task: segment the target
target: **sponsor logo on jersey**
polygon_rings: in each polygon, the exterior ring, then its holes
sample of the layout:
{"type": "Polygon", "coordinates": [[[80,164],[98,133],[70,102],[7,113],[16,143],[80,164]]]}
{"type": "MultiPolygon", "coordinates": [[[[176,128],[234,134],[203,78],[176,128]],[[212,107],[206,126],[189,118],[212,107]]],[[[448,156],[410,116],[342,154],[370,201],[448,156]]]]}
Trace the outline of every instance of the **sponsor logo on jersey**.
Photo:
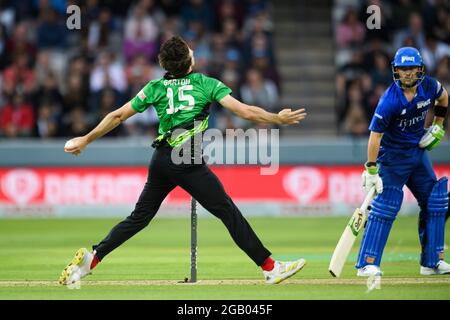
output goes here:
{"type": "Polygon", "coordinates": [[[409,61],[414,63],[415,61],[415,57],[413,56],[402,56],[401,58],[401,62],[404,63],[405,61],[409,61]]]}
{"type": "Polygon", "coordinates": [[[423,126],[423,122],[425,119],[427,112],[428,111],[422,111],[422,113],[418,116],[414,117],[410,119],[404,119],[398,118],[397,120],[399,121],[398,126],[404,130],[408,127],[410,127],[419,123],[422,122],[422,126],[423,126]]]}
{"type": "Polygon", "coordinates": [[[417,109],[420,109],[424,107],[429,105],[431,103],[431,99],[427,99],[426,101],[422,101],[417,103],[417,109]]]}

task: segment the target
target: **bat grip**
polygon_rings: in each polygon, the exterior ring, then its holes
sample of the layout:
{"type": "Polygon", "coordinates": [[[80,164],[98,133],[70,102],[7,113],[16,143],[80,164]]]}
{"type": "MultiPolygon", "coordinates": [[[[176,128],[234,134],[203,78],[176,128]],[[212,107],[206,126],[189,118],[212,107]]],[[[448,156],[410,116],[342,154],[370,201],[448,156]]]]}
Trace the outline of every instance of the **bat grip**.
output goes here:
{"type": "Polygon", "coordinates": [[[375,196],[376,191],[374,185],[369,191],[366,196],[360,208],[361,211],[366,212],[367,209],[371,202],[375,196]]]}

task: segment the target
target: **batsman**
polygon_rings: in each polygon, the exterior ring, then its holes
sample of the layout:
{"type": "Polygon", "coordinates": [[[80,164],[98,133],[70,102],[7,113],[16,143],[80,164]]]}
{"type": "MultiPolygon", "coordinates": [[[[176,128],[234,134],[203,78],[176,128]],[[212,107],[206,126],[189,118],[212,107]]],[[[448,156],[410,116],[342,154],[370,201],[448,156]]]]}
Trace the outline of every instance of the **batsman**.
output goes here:
{"type": "Polygon", "coordinates": [[[401,206],[403,198],[403,186],[407,186],[417,200],[420,207],[418,230],[421,245],[420,268],[420,275],[440,275],[450,273],[450,265],[444,261],[444,232],[445,218],[448,208],[448,179],[444,177],[438,180],[433,170],[428,152],[437,147],[445,134],[443,124],[448,108],[448,94],[439,81],[425,75],[424,65],[419,51],[412,47],[403,47],[397,51],[392,62],[393,82],[387,89],[379,101],[369,127],[370,133],[368,144],[368,157],[362,177],[363,189],[367,192],[374,186],[377,194],[373,202],[363,237],[356,265],[358,276],[367,276],[382,275],[380,268],[382,256],[392,225],[401,206]],[[430,127],[424,128],[428,109],[434,105],[434,117],[430,127]]]}

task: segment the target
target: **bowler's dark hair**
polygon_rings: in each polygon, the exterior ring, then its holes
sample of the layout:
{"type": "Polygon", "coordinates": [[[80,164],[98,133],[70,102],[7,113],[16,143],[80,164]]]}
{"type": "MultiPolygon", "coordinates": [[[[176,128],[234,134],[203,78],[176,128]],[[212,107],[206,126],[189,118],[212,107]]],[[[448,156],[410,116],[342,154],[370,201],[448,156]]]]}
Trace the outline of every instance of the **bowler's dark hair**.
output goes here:
{"type": "Polygon", "coordinates": [[[174,36],[162,44],[159,55],[158,56],[159,64],[168,72],[170,76],[175,77],[181,77],[187,74],[189,69],[191,65],[191,58],[188,45],[182,38],[178,36],[174,36]]]}

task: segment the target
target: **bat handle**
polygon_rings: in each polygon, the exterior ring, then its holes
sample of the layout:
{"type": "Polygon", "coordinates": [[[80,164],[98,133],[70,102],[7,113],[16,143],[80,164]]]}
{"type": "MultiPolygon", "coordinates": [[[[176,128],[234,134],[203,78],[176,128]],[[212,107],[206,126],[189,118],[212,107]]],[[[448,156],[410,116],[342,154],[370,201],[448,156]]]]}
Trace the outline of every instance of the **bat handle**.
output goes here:
{"type": "Polygon", "coordinates": [[[374,199],[376,191],[375,186],[373,186],[369,191],[366,196],[360,208],[361,211],[366,212],[367,209],[373,199],[374,199]]]}

